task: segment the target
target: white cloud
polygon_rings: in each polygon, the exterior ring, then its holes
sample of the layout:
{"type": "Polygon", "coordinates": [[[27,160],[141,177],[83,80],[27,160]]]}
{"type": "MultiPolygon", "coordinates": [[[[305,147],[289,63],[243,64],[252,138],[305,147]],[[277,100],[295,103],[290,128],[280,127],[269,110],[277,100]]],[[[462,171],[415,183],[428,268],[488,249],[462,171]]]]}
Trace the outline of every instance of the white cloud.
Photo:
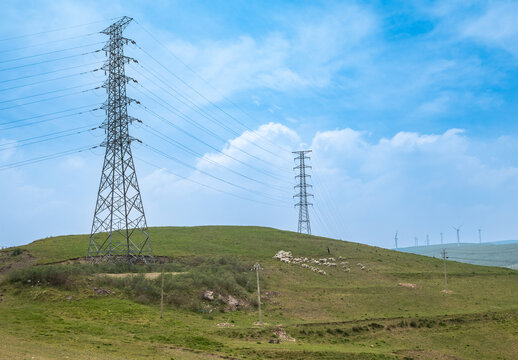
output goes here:
{"type": "MultiPolygon", "coordinates": [[[[277,91],[288,92],[309,87],[321,87],[329,85],[335,72],[343,68],[356,69],[365,68],[365,63],[369,61],[370,53],[364,50],[364,41],[374,34],[378,26],[377,19],[374,13],[362,7],[351,5],[342,5],[309,14],[298,13],[287,16],[281,21],[285,24],[285,29],[268,32],[263,36],[255,38],[245,34],[226,40],[207,40],[197,43],[188,42],[180,38],[173,38],[167,42],[168,48],[218,90],[206,85],[202,80],[188,71],[182,71],[181,76],[196,88],[205,88],[204,95],[213,101],[218,101],[225,97],[253,88],[265,88],[277,91]]],[[[204,104],[205,100],[199,98],[195,101],[204,104]]]]}
{"type": "Polygon", "coordinates": [[[215,162],[225,165],[237,164],[232,158],[257,165],[260,161],[256,159],[250,159],[250,155],[262,159],[262,162],[267,161],[273,166],[278,165],[282,158],[279,158],[278,153],[283,152],[289,153],[295,144],[300,141],[299,137],[294,131],[283,125],[278,123],[269,123],[260,126],[257,130],[251,131],[246,131],[238,137],[229,141],[222,150],[221,153],[208,153],[202,158],[197,161],[197,167],[201,169],[213,169],[214,165],[210,162],[215,162]]]}
{"type": "Polygon", "coordinates": [[[319,201],[325,213],[319,217],[346,219],[346,233],[336,225],[331,227],[335,233],[348,239],[386,246],[390,246],[390,234],[397,229],[405,233],[409,242],[416,232],[423,238],[426,232],[437,233],[449,228],[450,222],[463,221],[473,227],[482,225],[495,231],[491,236],[512,237],[518,228],[510,225],[512,209],[518,205],[516,200],[505,195],[518,191],[518,167],[493,163],[491,154],[499,154],[502,138],[486,144],[484,156],[478,151],[479,143],[467,136],[463,129],[451,129],[441,134],[421,134],[413,132],[400,132],[389,138],[382,138],[373,144],[369,141],[368,134],[349,129],[317,133],[313,141],[313,158],[315,202],[319,201]],[[504,231],[497,235],[497,226],[508,220],[504,231]],[[371,224],[376,224],[376,229],[370,228],[371,224]]]}
{"type": "Polygon", "coordinates": [[[477,17],[470,19],[463,24],[461,31],[461,35],[492,47],[499,47],[509,52],[515,56],[518,56],[518,45],[516,41],[518,34],[518,3],[507,1],[502,2],[489,2],[483,14],[477,17]]]}

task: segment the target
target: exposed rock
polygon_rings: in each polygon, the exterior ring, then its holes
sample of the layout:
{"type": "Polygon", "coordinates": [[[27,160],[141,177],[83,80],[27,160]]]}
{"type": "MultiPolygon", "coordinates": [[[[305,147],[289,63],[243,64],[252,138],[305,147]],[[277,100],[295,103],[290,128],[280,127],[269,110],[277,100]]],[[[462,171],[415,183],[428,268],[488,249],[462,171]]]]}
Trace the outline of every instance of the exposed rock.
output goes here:
{"type": "Polygon", "coordinates": [[[96,294],[99,295],[107,295],[112,294],[112,291],[109,289],[102,289],[95,287],[93,289],[96,294]]]}
{"type": "Polygon", "coordinates": [[[273,329],[273,332],[277,337],[280,341],[295,342],[296,340],[296,339],[288,335],[285,330],[281,327],[280,326],[273,329]]]}
{"type": "Polygon", "coordinates": [[[420,287],[416,284],[410,283],[398,283],[399,286],[409,288],[415,289],[420,287]]]}
{"type": "Polygon", "coordinates": [[[223,327],[233,327],[234,325],[229,323],[223,322],[225,323],[219,323],[215,326],[222,328],[223,327]]]}
{"type": "Polygon", "coordinates": [[[213,301],[215,299],[214,294],[214,292],[209,290],[205,290],[202,295],[202,298],[206,300],[213,301]]]}
{"type": "Polygon", "coordinates": [[[72,300],[74,298],[70,295],[69,295],[65,298],[68,300],[72,300]]]}
{"type": "Polygon", "coordinates": [[[236,308],[239,304],[239,300],[230,295],[228,295],[226,303],[231,306],[236,306],[236,308]]]}

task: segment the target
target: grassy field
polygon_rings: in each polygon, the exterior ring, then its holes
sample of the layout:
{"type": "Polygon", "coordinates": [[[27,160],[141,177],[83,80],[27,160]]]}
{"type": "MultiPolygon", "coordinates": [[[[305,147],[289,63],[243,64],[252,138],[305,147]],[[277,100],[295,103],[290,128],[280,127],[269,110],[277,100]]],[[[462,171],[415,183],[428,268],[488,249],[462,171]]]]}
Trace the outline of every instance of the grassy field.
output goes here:
{"type": "Polygon", "coordinates": [[[489,243],[477,244],[469,243],[436,245],[424,246],[401,248],[400,251],[422,255],[436,257],[441,257],[441,251],[445,248],[448,258],[452,260],[478,265],[506,267],[518,269],[518,243],[515,242],[511,243],[501,242],[503,243],[489,243]]]}
{"type": "Polygon", "coordinates": [[[164,319],[160,319],[159,291],[161,278],[147,279],[142,275],[123,278],[102,276],[104,272],[157,272],[160,268],[97,267],[68,260],[84,258],[89,236],[79,235],[42,239],[25,246],[0,252],[0,338],[0,358],[52,359],[57,358],[84,359],[123,359],[130,358],[185,359],[223,358],[250,359],[516,359],[518,346],[518,272],[510,269],[478,266],[451,261],[447,261],[449,293],[444,293],[443,260],[363,245],[266,228],[207,226],[208,227],[152,228],[150,232],[155,255],[170,258],[166,271],[179,273],[166,275],[164,319]],[[282,263],[272,257],[280,249],[291,251],[295,257],[324,258],[343,256],[350,271],[341,266],[320,266],[327,274],[321,275],[295,264],[282,263]],[[255,277],[249,269],[257,261],[265,268],[261,272],[264,326],[254,325],[257,320],[255,277]],[[203,290],[211,290],[223,296],[231,295],[244,302],[238,311],[230,311],[223,301],[202,299],[203,290]],[[62,262],[71,265],[45,265],[62,262]],[[101,294],[94,289],[110,290],[101,294]],[[229,327],[217,327],[226,322],[229,327]]]}

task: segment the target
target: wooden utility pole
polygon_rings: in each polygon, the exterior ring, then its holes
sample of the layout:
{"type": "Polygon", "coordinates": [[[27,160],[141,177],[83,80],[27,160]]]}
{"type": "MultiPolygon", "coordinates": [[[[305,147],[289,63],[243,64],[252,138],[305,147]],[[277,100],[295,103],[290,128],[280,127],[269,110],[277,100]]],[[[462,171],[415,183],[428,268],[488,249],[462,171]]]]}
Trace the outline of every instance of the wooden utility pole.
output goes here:
{"type": "Polygon", "coordinates": [[[446,263],[447,256],[446,255],[446,250],[444,249],[442,249],[442,255],[444,266],[444,273],[445,289],[446,293],[448,291],[447,280],[446,263]]]}
{"type": "Polygon", "coordinates": [[[161,307],[160,318],[163,319],[163,306],[164,288],[164,265],[162,265],[162,271],[161,278],[162,276],[161,283],[161,307]]]}
{"type": "Polygon", "coordinates": [[[261,302],[260,289],[259,274],[259,270],[263,270],[263,269],[259,263],[256,263],[253,268],[256,272],[257,290],[258,301],[259,319],[259,324],[262,325],[262,321],[261,302]]]}

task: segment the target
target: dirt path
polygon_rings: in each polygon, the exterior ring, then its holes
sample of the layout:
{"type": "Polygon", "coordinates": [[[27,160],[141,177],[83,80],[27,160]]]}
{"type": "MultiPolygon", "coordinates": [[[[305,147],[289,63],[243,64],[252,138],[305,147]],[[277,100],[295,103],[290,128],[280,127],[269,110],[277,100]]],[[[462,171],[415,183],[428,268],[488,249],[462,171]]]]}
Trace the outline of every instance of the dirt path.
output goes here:
{"type": "MultiPolygon", "coordinates": [[[[150,280],[158,278],[161,274],[160,272],[153,272],[151,273],[104,273],[96,274],[96,276],[104,276],[114,278],[122,278],[130,276],[136,276],[142,274],[143,274],[146,279],[150,279],[150,280]]],[[[163,274],[167,274],[176,275],[183,274],[186,272],[166,272],[163,274]]]]}

